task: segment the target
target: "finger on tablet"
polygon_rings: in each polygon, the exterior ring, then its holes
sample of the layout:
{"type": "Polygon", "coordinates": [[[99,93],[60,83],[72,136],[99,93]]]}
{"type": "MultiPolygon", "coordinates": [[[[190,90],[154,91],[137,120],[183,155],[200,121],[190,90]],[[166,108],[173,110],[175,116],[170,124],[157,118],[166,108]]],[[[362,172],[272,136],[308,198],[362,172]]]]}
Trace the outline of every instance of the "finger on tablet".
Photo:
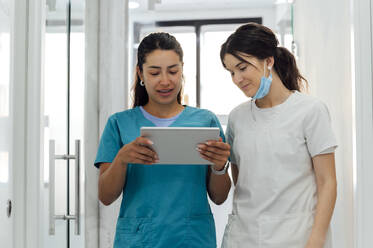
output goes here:
{"type": "Polygon", "coordinates": [[[149,139],[145,137],[137,137],[136,140],[136,144],[141,145],[150,146],[148,145],[152,145],[155,143],[153,142],[149,139]]]}
{"type": "MultiPolygon", "coordinates": [[[[208,151],[202,151],[201,149],[200,154],[201,154],[212,159],[216,161],[223,161],[227,159],[227,157],[225,155],[221,154],[208,151]]],[[[210,159],[209,161],[211,161],[210,159]]]]}
{"type": "Polygon", "coordinates": [[[202,157],[202,158],[211,162],[214,164],[216,164],[220,161],[215,159],[202,154],[199,155],[202,157]]]}
{"type": "Polygon", "coordinates": [[[220,149],[226,150],[230,150],[230,145],[221,141],[208,141],[207,140],[206,145],[219,148],[220,149]]]}
{"type": "Polygon", "coordinates": [[[150,147],[142,145],[138,145],[136,148],[136,151],[141,154],[144,155],[148,156],[152,158],[157,159],[158,157],[155,151],[150,148],[150,147]]]}

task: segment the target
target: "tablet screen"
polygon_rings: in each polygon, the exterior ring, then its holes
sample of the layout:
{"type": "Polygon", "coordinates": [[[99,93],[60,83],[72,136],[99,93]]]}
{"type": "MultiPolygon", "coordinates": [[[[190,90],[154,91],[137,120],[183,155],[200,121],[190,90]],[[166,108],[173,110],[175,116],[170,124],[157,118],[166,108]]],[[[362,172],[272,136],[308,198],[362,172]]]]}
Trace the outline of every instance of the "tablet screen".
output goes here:
{"type": "Polygon", "coordinates": [[[211,164],[211,162],[201,158],[200,154],[196,149],[198,144],[203,143],[209,140],[219,140],[220,129],[217,127],[142,127],[140,130],[141,136],[150,139],[154,144],[150,147],[157,152],[160,162],[157,164],[180,164],[184,165],[188,164],[193,165],[202,165],[211,164]]]}

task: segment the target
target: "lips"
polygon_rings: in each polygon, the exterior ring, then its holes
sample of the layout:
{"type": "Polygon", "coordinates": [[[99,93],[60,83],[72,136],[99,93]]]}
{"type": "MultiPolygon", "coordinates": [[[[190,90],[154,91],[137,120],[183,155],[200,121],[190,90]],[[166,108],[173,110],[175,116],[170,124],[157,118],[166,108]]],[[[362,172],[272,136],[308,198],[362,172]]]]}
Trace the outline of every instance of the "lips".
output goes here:
{"type": "Polygon", "coordinates": [[[160,89],[162,90],[157,90],[157,93],[162,96],[168,96],[172,94],[173,89],[160,89]]]}
{"type": "Polygon", "coordinates": [[[246,90],[250,84],[245,84],[247,85],[243,85],[241,88],[242,90],[246,90]]]}

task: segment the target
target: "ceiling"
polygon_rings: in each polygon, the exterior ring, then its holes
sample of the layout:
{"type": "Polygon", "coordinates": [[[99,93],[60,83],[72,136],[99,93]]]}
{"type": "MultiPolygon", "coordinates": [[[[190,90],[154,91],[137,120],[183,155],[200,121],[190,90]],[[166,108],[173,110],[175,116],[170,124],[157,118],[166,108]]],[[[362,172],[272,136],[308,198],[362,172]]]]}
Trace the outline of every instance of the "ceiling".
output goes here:
{"type": "MultiPolygon", "coordinates": [[[[154,9],[156,11],[170,11],[183,9],[184,10],[194,10],[211,9],[215,10],[224,9],[260,8],[270,7],[274,5],[277,0],[123,0],[126,1],[132,1],[140,3],[140,8],[131,11],[148,11],[150,6],[148,2],[155,2],[154,9]]],[[[53,12],[65,12],[68,0],[45,0],[49,6],[49,10],[53,12]]],[[[85,0],[71,0],[72,9],[77,12],[84,10],[84,6],[85,0]]]]}
{"type": "MultiPolygon", "coordinates": [[[[140,3],[140,8],[130,10],[131,14],[140,13],[148,14],[148,11],[162,13],[171,13],[182,10],[187,12],[212,10],[217,11],[221,10],[225,11],[234,10],[239,10],[262,9],[273,8],[276,3],[283,1],[289,1],[287,0],[114,0],[117,1],[132,1],[140,3]]],[[[69,0],[46,0],[48,7],[47,20],[62,20],[66,19],[66,15],[67,3],[69,0]]],[[[85,0],[70,0],[71,2],[73,17],[76,19],[84,18],[85,0]]]]}
{"type": "Polygon", "coordinates": [[[273,6],[276,0],[128,0],[131,1],[137,2],[141,5],[139,8],[131,11],[146,11],[152,8],[150,3],[152,2],[155,3],[154,8],[155,11],[166,11],[179,10],[181,9],[185,11],[190,10],[194,10],[211,9],[215,10],[224,9],[231,9],[254,8],[262,8],[269,7],[273,6]]]}

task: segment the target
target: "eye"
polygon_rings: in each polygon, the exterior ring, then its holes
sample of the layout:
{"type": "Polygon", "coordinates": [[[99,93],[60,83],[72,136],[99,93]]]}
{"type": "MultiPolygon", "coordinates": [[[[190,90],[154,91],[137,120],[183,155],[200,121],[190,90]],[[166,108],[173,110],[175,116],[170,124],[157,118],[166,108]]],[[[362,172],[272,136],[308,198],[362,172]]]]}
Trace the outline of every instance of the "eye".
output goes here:
{"type": "Polygon", "coordinates": [[[245,71],[247,67],[248,66],[242,66],[244,67],[240,67],[239,70],[241,71],[245,71]]]}
{"type": "Polygon", "coordinates": [[[149,73],[153,76],[155,76],[159,75],[159,72],[151,72],[149,73]]]}
{"type": "Polygon", "coordinates": [[[169,71],[170,74],[174,75],[178,73],[178,70],[174,71],[169,71]]]}

